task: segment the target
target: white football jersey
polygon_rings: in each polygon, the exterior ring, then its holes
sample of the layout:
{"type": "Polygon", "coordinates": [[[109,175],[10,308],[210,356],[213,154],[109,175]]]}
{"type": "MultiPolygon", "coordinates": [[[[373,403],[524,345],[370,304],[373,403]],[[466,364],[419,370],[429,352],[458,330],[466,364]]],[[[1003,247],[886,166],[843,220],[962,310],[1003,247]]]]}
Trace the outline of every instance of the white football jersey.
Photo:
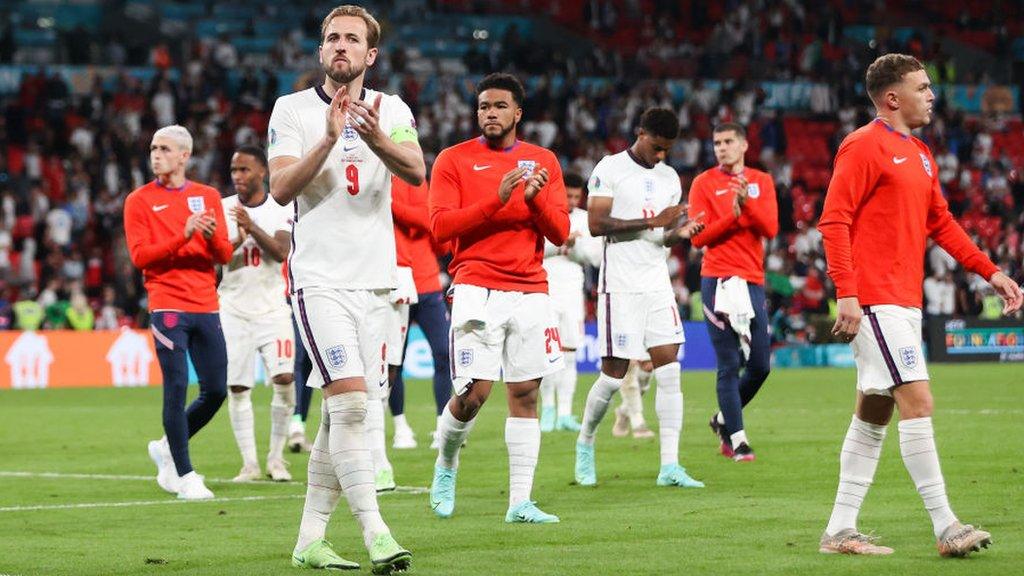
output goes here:
{"type": "MultiPolygon", "coordinates": [[[[296,198],[291,253],[288,261],[291,290],[315,286],[337,289],[358,290],[392,289],[396,287],[396,258],[391,207],[391,173],[351,126],[346,127],[319,172],[296,198]]],[[[326,111],[331,99],[320,86],[280,97],[276,102],[269,122],[268,159],[286,156],[301,158],[322,139],[326,131],[326,111]]],[[[416,126],[411,111],[399,96],[364,89],[360,99],[373,104],[380,99],[379,122],[384,133],[390,135],[397,129],[416,126]]]]}
{"type": "MultiPolygon", "coordinates": [[[[218,290],[221,308],[241,318],[254,319],[277,315],[287,316],[290,312],[285,295],[286,286],[283,274],[283,263],[274,259],[260,248],[254,237],[249,236],[236,248],[230,262],[223,267],[223,275],[218,290]]],[[[222,203],[228,226],[228,238],[233,243],[238,239],[238,226],[231,214],[234,207],[242,205],[256,226],[272,237],[279,231],[291,232],[292,209],[279,205],[267,194],[265,201],[258,206],[250,207],[241,204],[236,194],[223,199],[222,203]]]]}
{"type": "Polygon", "coordinates": [[[600,240],[590,235],[587,211],[576,207],[569,214],[571,234],[579,231],[580,235],[576,240],[572,248],[565,252],[546,239],[543,264],[548,276],[549,294],[554,295],[558,292],[581,291],[584,284],[583,264],[599,265],[601,248],[600,240]]]}
{"type": "MultiPolygon", "coordinates": [[[[633,159],[628,150],[604,157],[593,170],[588,185],[589,197],[612,197],[611,217],[619,219],[637,219],[655,216],[664,209],[680,202],[682,192],[679,177],[674,169],[663,163],[647,168],[633,159]]],[[[670,250],[663,246],[664,228],[605,236],[598,288],[601,293],[628,292],[652,292],[672,289],[667,263],[670,250]]]]}

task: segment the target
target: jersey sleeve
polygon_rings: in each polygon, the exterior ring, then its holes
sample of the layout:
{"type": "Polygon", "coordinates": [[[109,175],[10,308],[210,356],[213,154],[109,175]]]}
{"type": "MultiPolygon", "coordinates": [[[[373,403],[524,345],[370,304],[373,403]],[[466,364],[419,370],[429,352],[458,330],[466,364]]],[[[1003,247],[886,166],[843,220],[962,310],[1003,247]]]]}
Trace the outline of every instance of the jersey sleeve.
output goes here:
{"type": "Polygon", "coordinates": [[[276,101],[269,121],[268,132],[268,146],[267,155],[268,159],[286,156],[297,158],[301,158],[303,151],[301,135],[301,126],[297,117],[284,96],[276,101]]]}
{"type": "Polygon", "coordinates": [[[725,215],[716,218],[712,213],[710,201],[710,189],[705,176],[701,175],[694,179],[690,189],[688,215],[692,219],[703,213],[703,220],[706,226],[701,232],[693,236],[691,241],[693,246],[697,248],[703,248],[707,246],[714,246],[728,237],[732,231],[738,229],[739,225],[737,220],[731,210],[725,215]]]}
{"type": "Polygon", "coordinates": [[[760,197],[754,201],[745,201],[739,220],[741,226],[753,229],[761,237],[771,239],[778,233],[778,209],[776,192],[773,181],[769,174],[759,179],[760,197]]]}
{"type": "Polygon", "coordinates": [[[612,175],[609,164],[610,164],[609,157],[604,157],[594,168],[588,181],[588,197],[605,197],[612,198],[614,194],[614,187],[611,179],[612,175]]]}
{"type": "Polygon", "coordinates": [[[546,239],[558,246],[564,245],[568,237],[570,226],[567,205],[567,197],[560,165],[555,157],[549,153],[550,158],[546,163],[550,173],[548,184],[532,199],[525,202],[535,218],[534,221],[540,231],[546,239]]]}
{"type": "Polygon", "coordinates": [[[482,226],[503,206],[496,190],[476,203],[465,207],[461,207],[461,191],[463,184],[452,158],[451,148],[439,153],[432,169],[429,196],[430,229],[436,242],[441,243],[447,242],[482,226]]]}
{"type": "Polygon", "coordinates": [[[222,209],[225,215],[226,223],[226,230],[229,241],[233,242],[238,239],[239,233],[237,222],[230,214],[232,207],[237,204],[237,196],[229,196],[221,200],[222,209]]]}
{"type": "Polygon", "coordinates": [[[853,142],[846,142],[840,147],[835,160],[833,175],[828,188],[818,229],[822,234],[828,272],[835,285],[837,298],[857,296],[856,277],[852,255],[851,226],[865,196],[874,186],[879,178],[877,164],[869,141],[860,140],[853,142]]]}
{"type": "MultiPolygon", "coordinates": [[[[948,204],[942,193],[937,174],[933,178],[933,182],[927,222],[929,236],[968,270],[980,275],[988,281],[999,269],[974,243],[949,211],[948,204]]],[[[931,158],[932,166],[936,166],[934,158],[931,158]]]]}
{"type": "Polygon", "coordinates": [[[275,225],[271,231],[271,236],[277,232],[286,232],[290,234],[292,230],[291,220],[293,213],[293,209],[290,204],[285,206],[276,205],[275,210],[276,221],[275,225]]]}
{"type": "Polygon", "coordinates": [[[409,106],[397,95],[388,96],[388,104],[389,108],[387,116],[387,121],[386,125],[382,127],[392,141],[399,144],[407,141],[418,142],[418,136],[415,119],[409,106]]]}
{"type": "Polygon", "coordinates": [[[234,248],[228,238],[227,233],[227,225],[224,210],[220,201],[220,194],[216,189],[208,188],[207,193],[207,199],[213,210],[217,225],[215,229],[213,237],[209,239],[209,244],[214,262],[221,264],[226,264],[231,260],[234,250],[234,248]]]}
{"type": "Polygon", "coordinates": [[[189,241],[184,235],[184,231],[169,238],[158,239],[153,237],[148,220],[148,215],[145,204],[138,194],[133,193],[127,197],[124,210],[124,227],[129,254],[133,264],[140,270],[144,270],[158,263],[174,256],[176,252],[189,241]]]}

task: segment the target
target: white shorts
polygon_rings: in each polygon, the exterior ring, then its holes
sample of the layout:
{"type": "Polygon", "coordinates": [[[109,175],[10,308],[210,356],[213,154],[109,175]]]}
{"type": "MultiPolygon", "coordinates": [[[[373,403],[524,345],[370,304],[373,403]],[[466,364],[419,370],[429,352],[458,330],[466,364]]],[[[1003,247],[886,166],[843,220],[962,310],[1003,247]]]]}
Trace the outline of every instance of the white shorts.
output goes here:
{"type": "Polygon", "coordinates": [[[306,386],[321,388],[327,383],[346,378],[360,377],[365,378],[369,397],[379,397],[387,384],[387,366],[385,360],[385,340],[389,291],[349,290],[312,287],[298,290],[291,300],[302,340],[309,355],[313,367],[306,386]]]}
{"type": "Polygon", "coordinates": [[[220,316],[226,344],[228,365],[227,385],[253,388],[255,363],[254,353],[258,351],[263,360],[268,380],[278,375],[292,373],[294,369],[295,349],[294,334],[289,315],[285,314],[277,316],[252,320],[237,316],[222,309],[220,316]]]}
{"type": "Polygon", "coordinates": [[[859,330],[851,345],[857,368],[857,387],[863,394],[890,396],[894,387],[911,382],[929,380],[922,349],[922,316],[921,309],[891,305],[866,306],[859,330]]]}
{"type": "Polygon", "coordinates": [[[411,267],[397,267],[398,288],[390,293],[386,339],[386,360],[388,365],[401,366],[403,361],[403,351],[409,324],[410,305],[419,302],[411,267]]]}
{"type": "Polygon", "coordinates": [[[541,378],[564,368],[559,332],[547,293],[530,293],[494,290],[466,284],[453,285],[450,340],[451,374],[455,393],[461,395],[473,380],[520,382],[541,378]]]}
{"type": "Polygon", "coordinates": [[[602,293],[598,295],[598,343],[600,356],[639,360],[649,359],[648,350],[658,346],[683,343],[685,338],[674,295],[671,291],[638,293],[602,293]]]}
{"type": "Polygon", "coordinates": [[[579,348],[583,340],[584,330],[585,302],[582,288],[574,290],[551,290],[550,295],[552,306],[556,315],[559,332],[563,350],[575,350],[579,348]]]}

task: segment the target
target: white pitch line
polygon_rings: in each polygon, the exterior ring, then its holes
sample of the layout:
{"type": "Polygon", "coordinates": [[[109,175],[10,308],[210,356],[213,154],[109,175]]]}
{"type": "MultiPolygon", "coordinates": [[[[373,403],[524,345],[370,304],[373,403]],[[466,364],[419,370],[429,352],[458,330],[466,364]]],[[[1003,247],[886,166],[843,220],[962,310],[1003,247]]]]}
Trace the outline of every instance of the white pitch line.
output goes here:
{"type": "Polygon", "coordinates": [[[304,495],[296,495],[255,496],[214,498],[207,500],[186,500],[174,499],[143,501],[87,503],[20,506],[0,507],[0,513],[9,512],[74,509],[109,508],[132,507],[178,504],[205,503],[214,503],[238,501],[254,501],[304,498],[304,495]]]}
{"type": "MultiPolygon", "coordinates": [[[[14,471],[0,471],[0,477],[19,478],[77,479],[116,481],[146,481],[151,482],[155,481],[155,476],[133,475],[90,474],[80,473],[40,472],[14,471]]],[[[272,486],[305,486],[304,482],[291,481],[287,482],[252,482],[236,483],[229,479],[205,478],[205,482],[216,484],[226,484],[272,486]]],[[[424,494],[429,492],[429,488],[416,486],[398,486],[391,492],[407,494],[424,494]]]]}

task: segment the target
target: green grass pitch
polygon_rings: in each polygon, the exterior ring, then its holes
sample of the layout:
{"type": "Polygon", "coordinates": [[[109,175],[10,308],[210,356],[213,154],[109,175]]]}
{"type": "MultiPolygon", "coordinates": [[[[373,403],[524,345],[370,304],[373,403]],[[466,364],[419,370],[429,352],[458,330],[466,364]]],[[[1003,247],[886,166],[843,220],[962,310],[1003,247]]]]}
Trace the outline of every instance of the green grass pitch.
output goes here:
{"type": "MultiPolygon", "coordinates": [[[[503,440],[504,396],[497,387],[462,455],[455,517],[444,521],[433,516],[424,493],[394,493],[380,498],[382,510],[398,541],[414,552],[413,573],[474,575],[807,574],[1017,574],[1024,565],[1024,476],[1019,445],[1024,419],[1024,381],[1020,365],[932,365],[937,441],[951,502],[961,519],[989,529],[995,546],[966,560],[942,559],[936,553],[929,519],[899,457],[896,425],[891,425],[876,479],[861,514],[860,529],[880,535],[897,553],[881,559],[819,555],[816,544],[829,515],[837,481],[838,453],[852,411],[853,370],[776,370],[746,414],[747,426],[758,460],[739,465],[717,455],[715,441],[705,424],[715,405],[713,373],[683,373],[686,415],[681,446],[682,462],[693,476],[708,483],[705,490],[656,488],[657,441],[612,438],[610,416],[600,429],[597,447],[599,486],[590,489],[573,485],[573,433],[545,433],[533,495],[542,508],[561,517],[560,525],[506,525],[507,457],[503,440]]],[[[219,501],[180,504],[156,486],[145,442],[160,435],[160,389],[0,391],[0,575],[229,574],[296,574],[289,561],[302,506],[305,455],[288,455],[296,484],[210,482],[219,501]]],[[[407,413],[422,445],[412,451],[390,451],[399,485],[429,487],[435,454],[427,448],[434,417],[428,382],[409,382],[407,413]]],[[[192,454],[197,470],[211,479],[230,479],[240,467],[225,408],[193,442],[192,454]]],[[[327,534],[341,554],[362,563],[367,574],[369,561],[343,499],[327,534]]],[[[254,396],[260,452],[266,451],[270,393],[261,387],[254,396]]],[[[593,377],[582,375],[576,401],[578,413],[593,377]]],[[[648,418],[654,426],[653,397],[646,397],[648,418]]]]}

